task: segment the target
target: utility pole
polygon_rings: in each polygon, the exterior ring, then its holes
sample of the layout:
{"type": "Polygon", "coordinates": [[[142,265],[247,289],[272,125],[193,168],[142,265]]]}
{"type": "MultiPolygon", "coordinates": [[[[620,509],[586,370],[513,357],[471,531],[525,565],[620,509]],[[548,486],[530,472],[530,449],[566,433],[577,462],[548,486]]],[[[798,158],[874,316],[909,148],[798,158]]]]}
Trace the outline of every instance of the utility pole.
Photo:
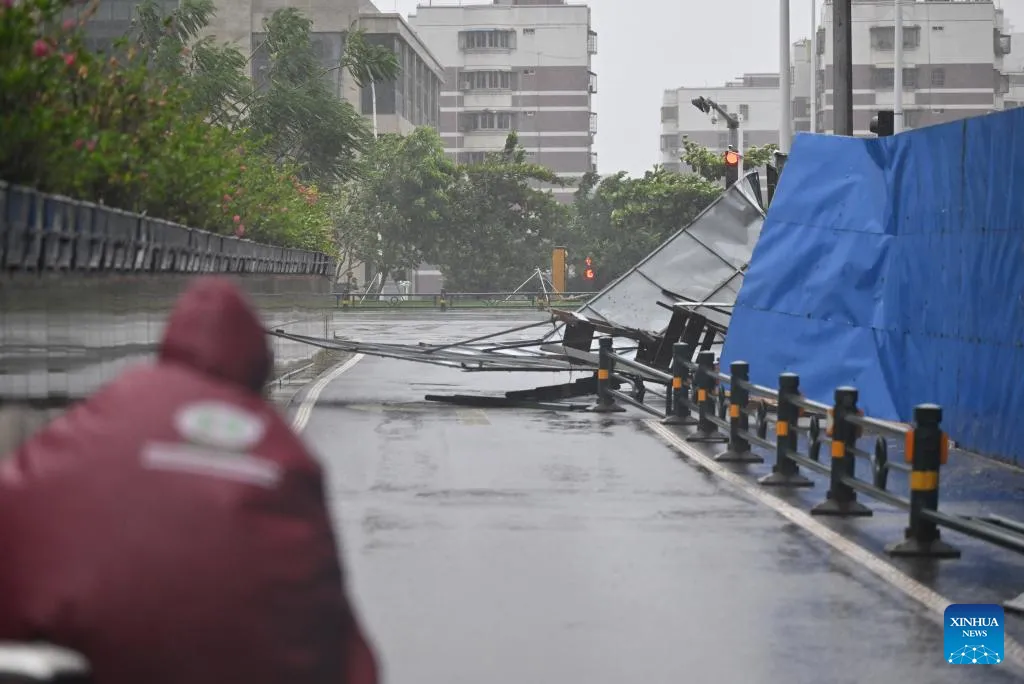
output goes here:
{"type": "Polygon", "coordinates": [[[894,0],[894,122],[893,127],[896,134],[903,130],[904,117],[903,112],[903,28],[901,0],[894,0]]]}
{"type": "Polygon", "coordinates": [[[809,103],[810,101],[810,132],[817,133],[817,96],[816,92],[817,80],[817,53],[818,49],[817,40],[817,32],[816,9],[817,0],[810,0],[811,9],[810,58],[811,67],[810,90],[809,103]]]}
{"type": "Polygon", "coordinates": [[[834,83],[833,81],[833,109],[834,131],[836,135],[852,136],[854,132],[852,93],[852,15],[851,0],[833,0],[832,6],[834,83]]]}
{"type": "Polygon", "coordinates": [[[781,107],[779,127],[779,150],[787,154],[791,148],[792,131],[791,67],[790,14],[789,0],[779,0],[780,24],[779,28],[780,52],[780,103],[781,107]]]}

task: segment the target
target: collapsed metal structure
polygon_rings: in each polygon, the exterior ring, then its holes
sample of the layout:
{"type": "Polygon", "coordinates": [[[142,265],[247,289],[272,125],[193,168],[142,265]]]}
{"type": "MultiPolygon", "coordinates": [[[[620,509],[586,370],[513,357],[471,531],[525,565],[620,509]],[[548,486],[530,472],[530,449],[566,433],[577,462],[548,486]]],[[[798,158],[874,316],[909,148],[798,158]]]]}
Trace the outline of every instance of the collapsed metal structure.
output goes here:
{"type": "MultiPolygon", "coordinates": [[[[760,198],[758,174],[754,171],[725,191],[695,219],[576,311],[552,309],[550,319],[484,336],[441,345],[376,343],[339,338],[328,339],[292,334],[278,328],[269,334],[325,349],[450,367],[472,372],[496,371],[537,372],[594,371],[598,365],[596,334],[613,336],[615,352],[653,368],[669,370],[675,342],[686,343],[692,356],[723,344],[731,313],[765,217],[760,198]],[[521,340],[524,331],[550,327],[542,336],[521,340]]],[[[593,378],[525,393],[508,393],[523,399],[583,396],[597,392],[593,378]]]]}

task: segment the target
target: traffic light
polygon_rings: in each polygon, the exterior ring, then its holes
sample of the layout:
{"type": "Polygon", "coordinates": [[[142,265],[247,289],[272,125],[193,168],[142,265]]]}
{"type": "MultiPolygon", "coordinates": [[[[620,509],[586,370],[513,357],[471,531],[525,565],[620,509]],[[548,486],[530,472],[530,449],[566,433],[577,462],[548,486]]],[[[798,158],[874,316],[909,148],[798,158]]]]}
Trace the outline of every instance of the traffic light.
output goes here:
{"type": "Polygon", "coordinates": [[[584,278],[587,280],[593,280],[595,276],[591,257],[587,256],[585,260],[584,278]]]}
{"type": "Polygon", "coordinates": [[[894,110],[880,110],[875,117],[872,118],[870,125],[870,131],[880,137],[890,136],[894,135],[894,110]]]}
{"type": "Polygon", "coordinates": [[[726,188],[730,187],[738,181],[740,154],[735,149],[731,148],[724,153],[725,171],[725,176],[726,188]]]}
{"type": "Polygon", "coordinates": [[[711,112],[712,106],[711,101],[706,98],[702,97],[698,97],[691,100],[691,104],[704,113],[707,114],[711,112]]]}

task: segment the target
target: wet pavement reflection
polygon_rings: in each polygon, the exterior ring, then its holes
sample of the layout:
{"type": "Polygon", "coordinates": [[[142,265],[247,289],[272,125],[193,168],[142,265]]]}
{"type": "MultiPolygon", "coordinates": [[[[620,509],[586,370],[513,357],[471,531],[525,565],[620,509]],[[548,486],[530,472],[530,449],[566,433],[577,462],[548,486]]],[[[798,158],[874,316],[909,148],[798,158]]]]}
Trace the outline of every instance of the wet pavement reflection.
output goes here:
{"type": "MultiPolygon", "coordinates": [[[[329,487],[358,604],[383,657],[386,681],[449,684],[681,682],[716,684],[786,684],[1022,681],[1003,666],[949,666],[944,661],[941,629],[918,605],[792,524],[682,458],[642,426],[642,416],[459,408],[422,401],[427,393],[493,394],[574,379],[549,373],[474,373],[367,357],[325,389],[304,436],[329,469],[329,487]]],[[[526,317],[360,315],[336,322],[340,334],[379,341],[436,342],[480,335],[529,321],[526,317]]]]}

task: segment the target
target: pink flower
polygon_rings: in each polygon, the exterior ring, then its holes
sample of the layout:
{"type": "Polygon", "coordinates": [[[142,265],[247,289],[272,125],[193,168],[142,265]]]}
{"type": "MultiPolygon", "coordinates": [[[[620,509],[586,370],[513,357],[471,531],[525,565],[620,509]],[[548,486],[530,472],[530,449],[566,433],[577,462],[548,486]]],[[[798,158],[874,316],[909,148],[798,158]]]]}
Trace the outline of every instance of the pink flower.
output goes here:
{"type": "Polygon", "coordinates": [[[72,31],[76,28],[78,24],[75,19],[67,19],[63,22],[62,27],[63,31],[68,32],[72,31]]]}
{"type": "Polygon", "coordinates": [[[231,199],[231,195],[227,194],[226,193],[223,197],[223,201],[226,202],[230,202],[232,198],[231,199]]]}
{"type": "Polygon", "coordinates": [[[86,147],[90,152],[95,150],[96,146],[96,142],[95,140],[91,140],[87,143],[86,147]]]}
{"type": "Polygon", "coordinates": [[[238,215],[234,215],[233,218],[234,223],[239,224],[240,224],[241,220],[240,216],[238,215]]]}
{"type": "Polygon", "coordinates": [[[80,151],[84,146],[85,145],[85,141],[79,138],[75,140],[73,144],[73,148],[80,151]]]}
{"type": "Polygon", "coordinates": [[[33,55],[37,58],[45,58],[51,53],[51,47],[45,40],[39,39],[34,42],[32,47],[33,55]]]}
{"type": "Polygon", "coordinates": [[[0,0],[0,7],[7,9],[11,8],[13,4],[13,0],[0,0]]]}
{"type": "Polygon", "coordinates": [[[235,231],[235,235],[240,238],[244,236],[245,234],[245,226],[241,224],[236,227],[235,231]]]}
{"type": "Polygon", "coordinates": [[[69,67],[74,65],[77,56],[73,53],[66,53],[63,57],[65,64],[69,67]]]}

